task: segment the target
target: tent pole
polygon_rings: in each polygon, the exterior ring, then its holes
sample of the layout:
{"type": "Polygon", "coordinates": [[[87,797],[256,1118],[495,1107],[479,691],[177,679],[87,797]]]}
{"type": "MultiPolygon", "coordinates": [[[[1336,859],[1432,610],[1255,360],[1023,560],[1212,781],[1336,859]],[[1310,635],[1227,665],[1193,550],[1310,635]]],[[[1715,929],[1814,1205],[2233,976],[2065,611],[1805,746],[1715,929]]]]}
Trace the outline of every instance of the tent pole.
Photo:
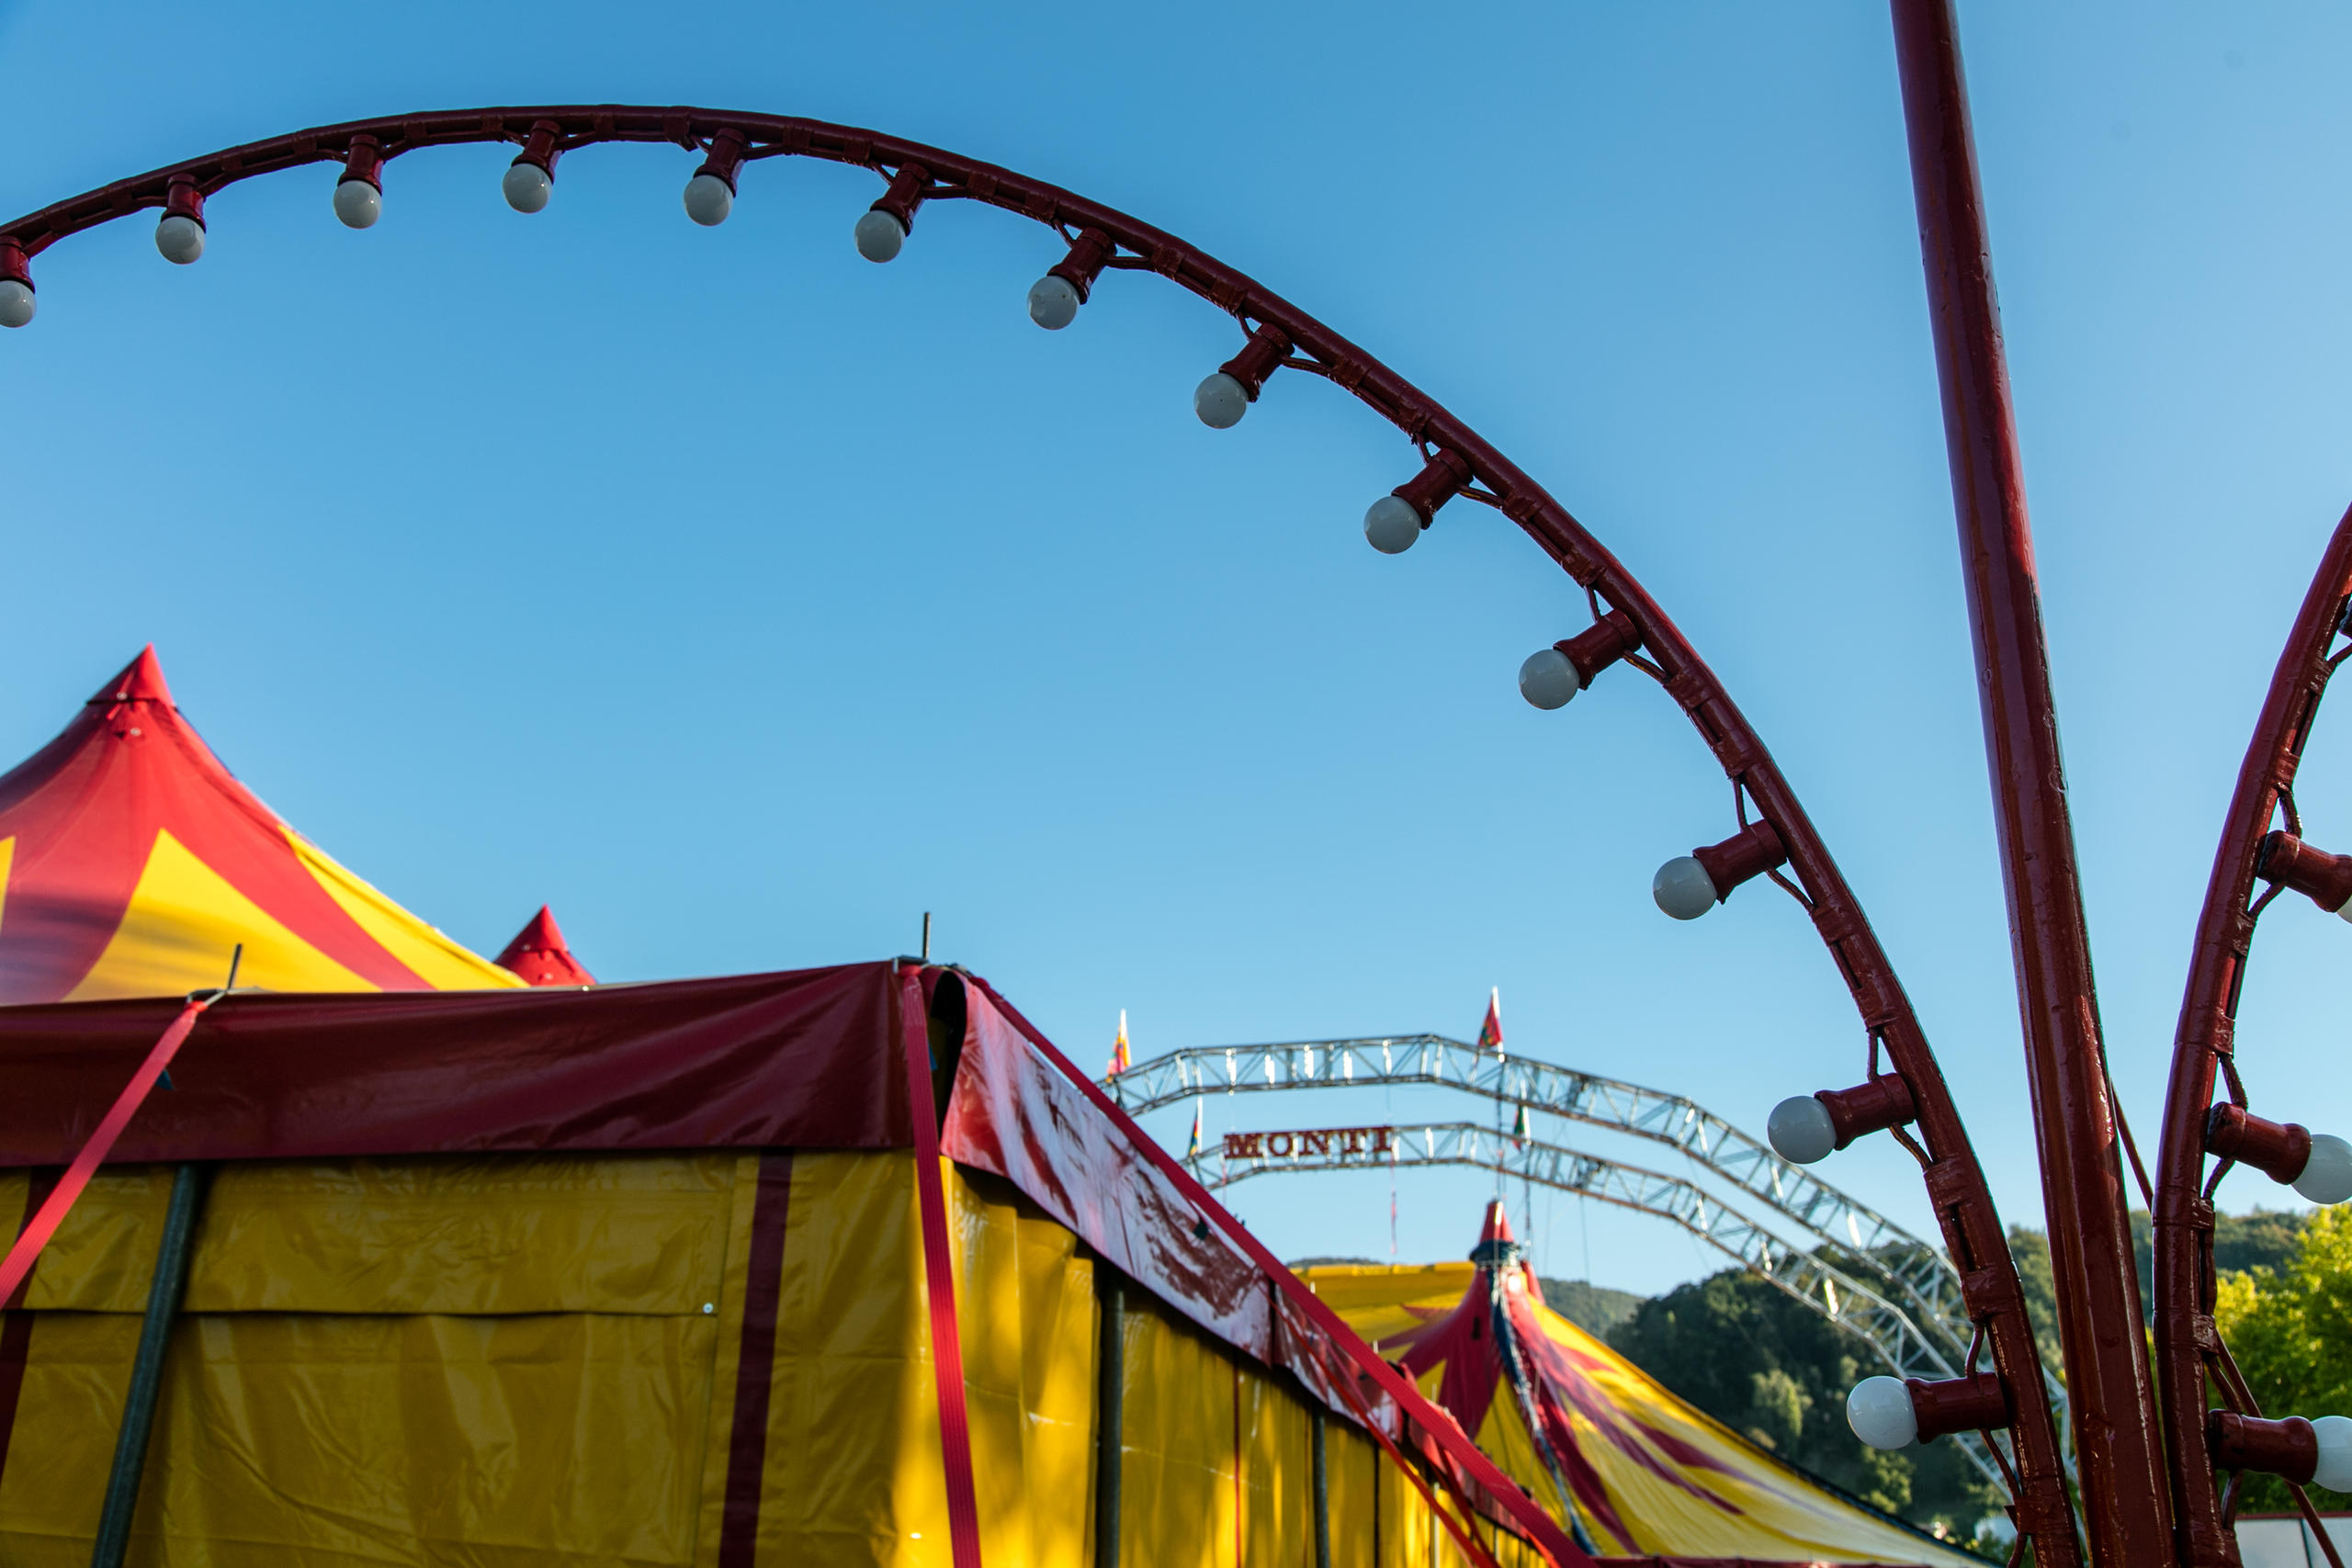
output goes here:
{"type": "Polygon", "coordinates": [[[1331,1568],[1327,1459],[1327,1419],[1325,1410],[1318,1404],[1312,1411],[1311,1443],[1315,1568],[1331,1568]]]}
{"type": "MultiPolygon", "coordinates": [[[[1102,1296],[1098,1368],[1098,1391],[1095,1568],[1118,1568],[1120,1561],[1121,1495],[1124,1442],[1123,1433],[1125,1282],[1112,1274],[1102,1296]]],[[[1098,1279],[1110,1272],[1099,1259],[1096,1265],[1098,1279]]]]}
{"type": "Polygon", "coordinates": [[[170,1334],[186,1286],[193,1234],[204,1190],[204,1172],[192,1162],[175,1169],[143,1322],[91,1559],[93,1568],[122,1568],[138,1500],[170,1334]]]}

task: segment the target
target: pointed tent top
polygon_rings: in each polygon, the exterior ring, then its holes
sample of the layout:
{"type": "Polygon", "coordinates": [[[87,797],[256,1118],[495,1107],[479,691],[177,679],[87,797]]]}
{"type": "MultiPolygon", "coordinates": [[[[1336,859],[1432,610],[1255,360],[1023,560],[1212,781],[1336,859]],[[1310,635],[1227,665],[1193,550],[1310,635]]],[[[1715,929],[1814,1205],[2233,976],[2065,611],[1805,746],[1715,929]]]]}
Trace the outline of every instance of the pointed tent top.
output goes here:
{"type": "Polygon", "coordinates": [[[92,697],[48,746],[0,777],[0,1005],[182,994],[222,984],[234,948],[245,948],[240,980],[265,989],[299,991],[469,988],[516,986],[516,977],[462,948],[333,861],[269,810],[226,769],[176,708],[151,644],[92,697]]]}
{"type": "Polygon", "coordinates": [[[155,702],[176,710],[153,643],[147,644],[138,656],[88,700],[86,705],[109,705],[129,702],[155,702]]]}
{"type": "Polygon", "coordinates": [[[493,962],[534,987],[594,985],[597,981],[572,957],[549,907],[545,904],[493,962]]]}
{"type": "Polygon", "coordinates": [[[1480,1238],[1468,1256],[1482,1270],[1498,1271],[1506,1270],[1521,1262],[1525,1249],[1514,1239],[1504,1202],[1495,1198],[1487,1205],[1480,1238]]]}

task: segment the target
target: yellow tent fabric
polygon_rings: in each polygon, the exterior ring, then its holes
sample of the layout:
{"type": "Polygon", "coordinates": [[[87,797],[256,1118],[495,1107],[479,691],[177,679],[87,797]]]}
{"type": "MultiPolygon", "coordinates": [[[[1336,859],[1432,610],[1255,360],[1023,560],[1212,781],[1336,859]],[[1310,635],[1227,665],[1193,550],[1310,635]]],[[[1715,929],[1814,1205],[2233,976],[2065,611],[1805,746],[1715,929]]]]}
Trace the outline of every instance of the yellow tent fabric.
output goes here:
{"type": "MultiPolygon", "coordinates": [[[[1525,1298],[1526,1317],[1556,1354],[1538,1364],[1583,1381],[1582,1398],[1564,1398],[1576,1454],[1592,1469],[1606,1497],[1606,1509],[1577,1507],[1579,1519],[1603,1551],[1686,1557],[1813,1562],[1961,1565],[1977,1561],[1898,1528],[1814,1483],[1673,1394],[1602,1343],[1545,1306],[1524,1265],[1513,1261],[1505,1286],[1525,1298]]],[[[1483,1309],[1488,1292],[1485,1269],[1467,1262],[1407,1267],[1337,1265],[1303,1270],[1303,1276],[1357,1332],[1395,1360],[1407,1344],[1462,1311],[1483,1309]]],[[[1544,1468],[1514,1392],[1498,1378],[1481,1391],[1489,1395],[1473,1435],[1483,1450],[1566,1522],[1559,1488],[1544,1468]]],[[[1445,1368],[1438,1364],[1420,1374],[1434,1397],[1445,1368]]]]}
{"type": "MultiPolygon", "coordinates": [[[[951,1568],[911,1157],[904,1150],[862,1153],[497,1156],[263,1162],[222,1166],[209,1190],[169,1358],[130,1558],[135,1568],[951,1568]],[[743,1377],[749,1303],[764,1293],[775,1316],[763,1376],[743,1377]],[[781,1254],[761,1252],[757,1233],[782,1202],[781,1254]],[[765,1417],[752,1423],[739,1395],[763,1387],[765,1417]],[[755,1469],[736,1475],[754,1431],[755,1469]]],[[[1100,1312],[1095,1266],[1075,1237],[1000,1179],[945,1167],[984,1557],[989,1568],[1066,1568],[1091,1561],[1100,1312]]],[[[1124,1294],[1123,1561],[1136,1568],[1312,1568],[1311,1408],[1287,1381],[1237,1355],[1130,1286],[1124,1294]]],[[[87,1560],[171,1179],[164,1168],[103,1170],[40,1260],[21,1312],[0,1313],[0,1346],[17,1344],[25,1367],[13,1428],[0,1427],[0,1562],[11,1568],[80,1568],[87,1560]]],[[[1409,1482],[1353,1427],[1326,1416],[1335,1565],[1351,1568],[1452,1568],[1464,1561],[1409,1482]]],[[[32,1194],[26,1171],[0,1171],[0,1231],[13,1229],[32,1194]]],[[[1504,1568],[1533,1564],[1533,1554],[1481,1522],[1504,1568]]]]}

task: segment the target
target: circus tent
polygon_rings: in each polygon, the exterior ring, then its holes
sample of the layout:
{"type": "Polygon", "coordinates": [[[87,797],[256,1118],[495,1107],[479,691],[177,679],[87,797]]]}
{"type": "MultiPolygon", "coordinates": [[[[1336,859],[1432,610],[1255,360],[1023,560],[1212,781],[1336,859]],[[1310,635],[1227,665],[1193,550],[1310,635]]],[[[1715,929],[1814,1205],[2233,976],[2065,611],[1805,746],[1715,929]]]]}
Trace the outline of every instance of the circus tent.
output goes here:
{"type": "Polygon", "coordinates": [[[1331,1265],[1303,1271],[1319,1296],[1460,1422],[1485,1451],[1599,1552],[1657,1554],[1683,1560],[1961,1565],[1976,1562],[1788,1466],[1673,1394],[1593,1337],[1550,1309],[1497,1201],[1469,1262],[1418,1267],[1331,1265]]]}
{"type": "Polygon", "coordinates": [[[0,1005],[181,994],[223,983],[234,948],[243,946],[239,983],[274,990],[307,992],[511,987],[524,981],[464,948],[349,872],[277,816],[228,772],[176,708],[152,646],[94,694],[65,729],[38,753],[0,778],[0,1005]]]}
{"type": "Polygon", "coordinates": [[[549,908],[544,905],[498,955],[494,963],[535,987],[595,985],[594,976],[572,955],[549,908]]]}
{"type": "MultiPolygon", "coordinates": [[[[100,692],[62,735],[0,784],[0,1235],[26,1272],[0,1306],[0,1561],[19,1568],[89,1563],[130,1410],[152,1395],[153,1444],[130,1475],[129,1562],[282,1568],[893,1565],[970,1568],[1117,1562],[1128,1568],[1578,1568],[1589,1562],[1491,1398],[1446,1410],[1422,1393],[1480,1375],[1457,1330],[1467,1275],[1302,1283],[978,976],[909,960],[693,981],[594,987],[544,908],[494,967],[389,901],[300,837],[232,777],[179,716],[150,649],[100,692]],[[1382,1360],[1335,1306],[1406,1348],[1410,1377],[1382,1360]],[[70,1164],[108,1126],[119,1136],[85,1188],[70,1164]],[[176,1031],[170,1080],[141,1100],[135,1091],[176,1031]],[[243,943],[247,987],[220,996],[227,952],[243,943]]],[[[1714,1529],[1748,1563],[1941,1561],[1812,1498],[1685,1409],[1683,1474],[1764,1523],[1714,1529]]],[[[1670,1399],[1579,1363],[1574,1330],[1524,1312],[1547,1399],[1600,1392],[1537,1422],[1555,1446],[1629,1397],[1642,1422],[1672,1422],[1670,1399]]],[[[1624,1532],[1600,1540],[1650,1551],[1652,1499],[1601,1451],[1593,1463],[1624,1532]]]]}

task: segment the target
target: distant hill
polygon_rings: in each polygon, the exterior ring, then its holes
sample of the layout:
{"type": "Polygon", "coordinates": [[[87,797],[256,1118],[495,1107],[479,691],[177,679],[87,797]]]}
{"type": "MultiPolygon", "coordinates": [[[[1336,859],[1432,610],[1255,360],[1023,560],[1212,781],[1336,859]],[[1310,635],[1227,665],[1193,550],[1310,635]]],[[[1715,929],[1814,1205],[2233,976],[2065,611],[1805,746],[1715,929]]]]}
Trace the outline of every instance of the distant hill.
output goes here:
{"type": "MultiPolygon", "coordinates": [[[[1576,1281],[1539,1278],[1545,1303],[1555,1311],[1597,1337],[1606,1338],[1611,1329],[1631,1318],[1645,1298],[1633,1292],[1576,1281]]],[[[1334,1256],[1304,1258],[1287,1262],[1294,1271],[1325,1266],[1381,1266],[1373,1258],[1334,1256]]]]}
{"type": "Polygon", "coordinates": [[[1577,1281],[1541,1278],[1540,1284],[1546,1305],[1595,1337],[1605,1340],[1611,1330],[1630,1319],[1646,1298],[1634,1292],[1577,1281]]]}

